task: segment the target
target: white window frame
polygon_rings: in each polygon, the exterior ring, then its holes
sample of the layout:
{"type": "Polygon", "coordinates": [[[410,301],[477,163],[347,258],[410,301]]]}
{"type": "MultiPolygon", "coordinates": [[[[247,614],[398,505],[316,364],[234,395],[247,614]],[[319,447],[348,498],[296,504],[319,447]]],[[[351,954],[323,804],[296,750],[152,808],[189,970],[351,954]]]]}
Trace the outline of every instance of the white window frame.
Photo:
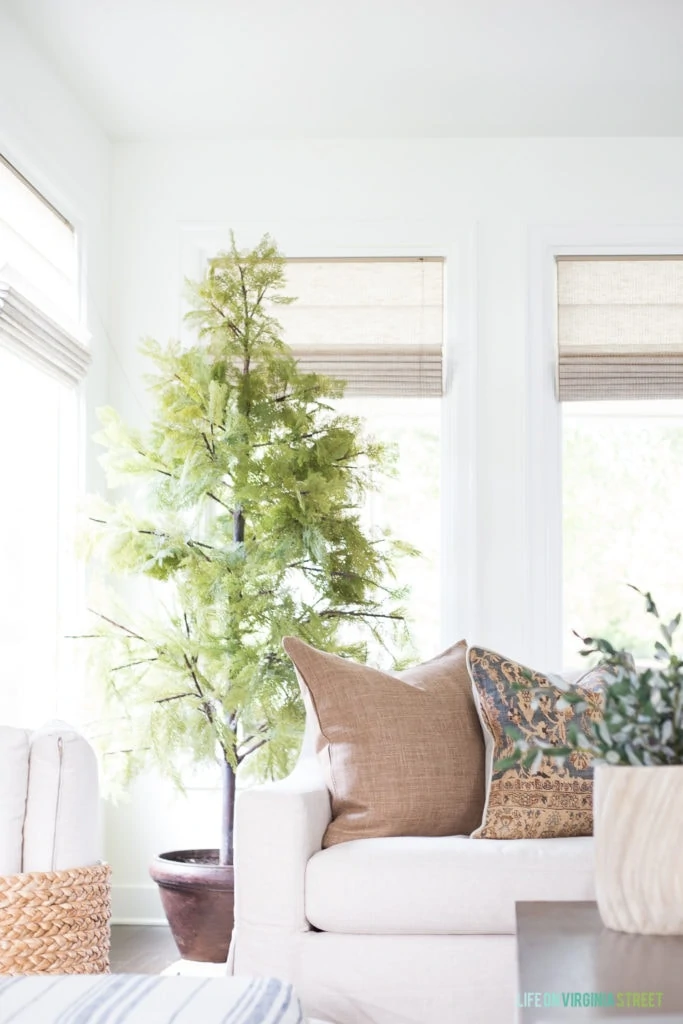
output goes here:
{"type": "MultiPolygon", "coordinates": [[[[323,220],[313,223],[244,223],[201,225],[186,223],[180,225],[180,285],[187,278],[196,279],[203,274],[207,258],[229,247],[231,228],[241,248],[255,245],[267,230],[287,257],[367,257],[434,256],[444,258],[444,393],[442,397],[441,466],[441,604],[442,608],[441,629],[443,647],[477,633],[478,626],[476,468],[476,408],[477,404],[476,309],[477,230],[475,221],[449,223],[446,230],[425,222],[340,222],[323,220]]],[[[187,305],[181,301],[178,313],[180,338],[189,338],[190,332],[180,325],[187,305]]]]}
{"type": "Polygon", "coordinates": [[[606,225],[544,226],[533,229],[529,235],[528,258],[528,297],[526,494],[527,498],[526,537],[527,590],[529,601],[525,641],[539,670],[554,671],[561,669],[563,652],[562,409],[556,395],[557,325],[557,295],[555,260],[557,256],[599,255],[622,256],[683,254],[683,225],[639,225],[606,225]]]}

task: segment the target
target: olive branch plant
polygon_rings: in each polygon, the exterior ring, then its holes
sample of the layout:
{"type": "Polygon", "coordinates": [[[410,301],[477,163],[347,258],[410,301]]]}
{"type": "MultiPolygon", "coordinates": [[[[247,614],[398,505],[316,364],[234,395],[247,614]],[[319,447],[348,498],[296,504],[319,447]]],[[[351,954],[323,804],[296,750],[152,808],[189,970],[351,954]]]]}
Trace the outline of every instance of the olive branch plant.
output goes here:
{"type": "Polygon", "coordinates": [[[561,763],[574,752],[584,752],[597,761],[610,765],[650,766],[683,764],[683,661],[675,649],[675,635],[681,623],[681,613],[669,621],[662,618],[651,594],[629,583],[630,588],[644,598],[646,612],[658,622],[660,638],[654,642],[653,659],[638,666],[630,652],[615,648],[608,639],[576,636],[583,642],[582,657],[598,656],[598,666],[603,670],[602,715],[588,714],[592,709],[585,697],[561,676],[550,676],[552,685],[558,693],[554,697],[550,688],[533,686],[531,673],[525,673],[531,685],[518,688],[532,691],[532,705],[538,708],[540,700],[549,701],[551,710],[561,712],[571,707],[574,716],[567,726],[565,746],[540,745],[516,726],[508,726],[505,730],[513,745],[512,753],[496,762],[497,771],[518,765],[531,772],[537,771],[544,757],[556,758],[561,763]]]}

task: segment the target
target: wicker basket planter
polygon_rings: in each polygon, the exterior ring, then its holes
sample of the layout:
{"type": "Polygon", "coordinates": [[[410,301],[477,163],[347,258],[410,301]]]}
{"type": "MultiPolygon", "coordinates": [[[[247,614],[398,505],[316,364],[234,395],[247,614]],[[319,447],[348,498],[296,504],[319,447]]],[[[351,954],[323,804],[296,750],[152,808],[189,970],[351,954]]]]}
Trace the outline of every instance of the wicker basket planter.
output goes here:
{"type": "Polygon", "coordinates": [[[97,865],[53,872],[32,872],[0,877],[0,975],[31,974],[85,974],[108,973],[110,941],[110,868],[108,864],[97,865]]]}

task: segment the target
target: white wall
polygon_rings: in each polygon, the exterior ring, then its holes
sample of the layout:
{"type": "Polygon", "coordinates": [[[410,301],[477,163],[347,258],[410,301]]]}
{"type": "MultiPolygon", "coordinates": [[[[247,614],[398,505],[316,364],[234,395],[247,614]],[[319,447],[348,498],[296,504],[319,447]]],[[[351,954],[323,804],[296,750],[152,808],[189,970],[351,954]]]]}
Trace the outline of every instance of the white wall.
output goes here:
{"type": "MultiPolygon", "coordinates": [[[[531,620],[530,608],[543,608],[547,594],[531,594],[543,556],[536,490],[543,491],[543,472],[534,474],[529,454],[540,447],[530,433],[529,344],[529,297],[540,284],[530,272],[532,239],[550,225],[572,225],[575,236],[583,224],[591,240],[626,224],[636,240],[642,227],[683,222],[683,139],[480,140],[350,142],[258,142],[116,145],[113,175],[113,335],[119,357],[112,378],[112,401],[133,418],[144,419],[145,397],[139,385],[138,339],[147,333],[162,339],[179,333],[181,272],[196,268],[201,247],[224,240],[231,225],[244,245],[270,230],[288,253],[381,250],[399,252],[430,245],[449,256],[449,345],[454,358],[457,401],[451,423],[456,436],[452,449],[461,464],[453,467],[455,542],[453,578],[459,598],[451,602],[445,634],[454,641],[463,635],[540,666],[548,657],[544,622],[531,620]]],[[[211,797],[192,794],[187,804],[174,805],[169,796],[156,814],[151,797],[156,785],[147,780],[133,802],[110,813],[110,859],[121,867],[119,905],[124,916],[151,915],[155,902],[145,878],[145,861],[164,845],[192,846],[216,836],[217,822],[206,821],[211,797]],[[126,852],[127,837],[135,834],[140,849],[126,852]]],[[[549,390],[551,374],[542,372],[535,378],[549,390]]]]}

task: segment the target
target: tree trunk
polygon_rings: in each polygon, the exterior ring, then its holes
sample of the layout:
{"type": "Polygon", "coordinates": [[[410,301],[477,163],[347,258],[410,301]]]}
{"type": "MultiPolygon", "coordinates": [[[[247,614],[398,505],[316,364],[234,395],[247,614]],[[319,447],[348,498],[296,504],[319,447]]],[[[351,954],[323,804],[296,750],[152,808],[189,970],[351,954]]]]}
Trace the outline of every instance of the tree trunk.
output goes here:
{"type": "Polygon", "coordinates": [[[233,842],[234,832],[235,790],[235,774],[230,764],[224,759],[221,766],[222,770],[222,814],[221,835],[219,855],[219,865],[233,865],[234,859],[234,846],[233,842]]]}
{"type": "MultiPolygon", "coordinates": [[[[235,802],[235,772],[224,754],[221,766],[222,772],[222,814],[219,865],[233,865],[234,859],[234,824],[235,802]]],[[[245,522],[241,507],[237,507],[233,515],[233,539],[235,543],[244,543],[244,536],[245,522]]]]}
{"type": "Polygon", "coordinates": [[[241,508],[238,507],[233,514],[233,541],[236,543],[244,543],[245,525],[245,520],[241,508]]]}

